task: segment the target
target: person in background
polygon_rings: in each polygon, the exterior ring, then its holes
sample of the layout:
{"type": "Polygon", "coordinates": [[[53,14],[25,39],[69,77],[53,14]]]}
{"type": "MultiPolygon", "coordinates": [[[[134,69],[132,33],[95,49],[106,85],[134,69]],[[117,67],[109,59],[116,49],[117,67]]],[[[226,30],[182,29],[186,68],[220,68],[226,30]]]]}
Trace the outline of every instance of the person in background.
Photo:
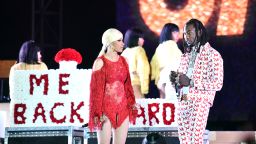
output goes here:
{"type": "Polygon", "coordinates": [[[174,71],[171,72],[170,77],[171,81],[179,88],[179,92],[177,114],[178,131],[180,143],[183,144],[191,143],[196,144],[203,144],[203,135],[206,127],[209,111],[213,103],[216,92],[221,90],[223,83],[223,60],[219,52],[212,48],[208,41],[208,37],[206,29],[200,21],[196,19],[191,19],[185,25],[183,34],[184,42],[185,53],[182,55],[181,62],[178,72],[174,71]]]}
{"type": "Polygon", "coordinates": [[[17,63],[11,67],[11,72],[14,70],[46,70],[48,69],[45,63],[43,61],[42,63],[42,58],[41,51],[40,47],[36,45],[35,41],[31,40],[24,42],[21,47],[19,53],[18,60],[17,58],[17,63]]]}
{"type": "Polygon", "coordinates": [[[103,53],[95,61],[93,65],[90,86],[90,94],[89,117],[89,124],[88,124],[90,131],[97,130],[97,139],[99,144],[109,144],[111,139],[111,133],[113,136],[112,144],[125,144],[128,132],[129,121],[134,124],[137,116],[137,109],[135,101],[135,97],[133,91],[129,72],[129,68],[125,58],[119,55],[123,50],[124,45],[123,41],[123,37],[122,33],[118,29],[110,28],[104,32],[102,37],[103,49],[103,53]]]}
{"type": "Polygon", "coordinates": [[[42,61],[42,57],[40,47],[32,40],[28,40],[30,41],[25,41],[22,45],[20,49],[18,58],[16,64],[13,65],[10,70],[9,79],[9,83],[10,91],[11,91],[13,84],[12,85],[13,79],[14,71],[19,70],[46,70],[48,69],[47,65],[43,62],[42,61]]]}
{"type": "Polygon", "coordinates": [[[131,80],[132,85],[135,97],[136,98],[145,98],[145,94],[147,94],[149,90],[149,76],[150,68],[147,56],[145,51],[143,47],[144,41],[143,34],[141,30],[137,28],[133,28],[126,31],[124,41],[125,46],[125,50],[122,52],[122,56],[124,56],[128,62],[131,80]]]}
{"type": "Polygon", "coordinates": [[[170,83],[169,79],[169,75],[170,71],[177,71],[178,68],[180,63],[180,59],[182,54],[181,50],[178,47],[177,43],[179,39],[179,28],[176,24],[170,23],[166,23],[162,29],[160,36],[159,43],[160,43],[156,49],[155,53],[152,58],[150,65],[151,65],[151,80],[155,80],[155,83],[158,88],[159,92],[161,98],[174,99],[172,100],[177,101],[175,87],[170,83]]]}

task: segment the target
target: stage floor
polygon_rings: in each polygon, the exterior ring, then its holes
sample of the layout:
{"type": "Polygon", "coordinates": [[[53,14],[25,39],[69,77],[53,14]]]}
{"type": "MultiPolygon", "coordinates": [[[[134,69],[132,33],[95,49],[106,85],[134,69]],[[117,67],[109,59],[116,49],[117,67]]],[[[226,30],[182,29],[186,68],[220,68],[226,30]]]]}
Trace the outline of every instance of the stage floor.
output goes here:
{"type": "MultiPolygon", "coordinates": [[[[208,144],[256,144],[256,131],[209,131],[208,134],[208,142],[207,140],[206,144],[210,143],[208,144]]],[[[178,133],[174,131],[173,131],[169,133],[169,136],[164,135],[167,142],[167,144],[179,144],[178,135],[178,133]]],[[[143,137],[128,137],[127,142],[126,144],[141,144],[143,137]]],[[[88,140],[88,144],[97,144],[96,139],[95,137],[88,140]]],[[[155,131],[151,131],[147,133],[154,132],[155,131]]],[[[165,134],[167,134],[166,132],[165,134]]],[[[163,135],[163,132],[162,133],[163,135]]]]}
{"type": "MultiPolygon", "coordinates": [[[[5,132],[5,144],[12,144],[23,142],[22,144],[28,144],[28,142],[35,144],[41,144],[45,143],[52,144],[56,144],[56,142],[61,142],[61,144],[66,140],[65,144],[97,144],[97,137],[95,132],[91,133],[92,132],[88,133],[88,129],[86,128],[70,126],[64,127],[17,127],[7,128],[5,132]],[[32,141],[31,139],[36,139],[32,141]]],[[[206,144],[210,143],[211,144],[255,144],[256,135],[256,131],[210,131],[206,130],[204,134],[204,140],[206,144]]],[[[143,140],[148,134],[153,133],[158,133],[165,137],[167,144],[171,143],[172,144],[179,144],[177,128],[169,128],[165,127],[161,128],[150,128],[146,127],[144,128],[131,128],[130,127],[126,144],[141,144],[143,140]]]]}

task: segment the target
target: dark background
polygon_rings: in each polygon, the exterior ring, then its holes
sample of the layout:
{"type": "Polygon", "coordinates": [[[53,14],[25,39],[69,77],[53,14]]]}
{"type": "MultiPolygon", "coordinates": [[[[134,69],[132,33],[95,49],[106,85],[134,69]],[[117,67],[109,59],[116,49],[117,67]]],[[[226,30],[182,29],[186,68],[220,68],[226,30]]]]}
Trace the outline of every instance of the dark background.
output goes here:
{"type": "MultiPolygon", "coordinates": [[[[256,76],[255,78],[256,71],[255,67],[256,61],[256,44],[255,40],[256,36],[256,23],[255,19],[256,15],[256,0],[248,0],[249,3],[246,18],[245,26],[243,35],[237,36],[216,36],[215,33],[210,33],[210,44],[220,52],[224,60],[224,84],[222,90],[218,92],[215,98],[214,104],[210,111],[207,128],[210,130],[256,130],[256,116],[256,76]]],[[[43,52],[44,60],[50,69],[54,69],[58,68],[58,64],[54,62],[54,56],[61,48],[68,47],[74,48],[82,54],[83,58],[82,64],[78,65],[78,68],[91,68],[93,63],[101,48],[101,37],[103,32],[110,27],[114,27],[120,29],[123,33],[129,28],[133,26],[140,26],[146,34],[145,41],[145,49],[150,60],[154,52],[157,45],[157,36],[152,34],[141,22],[143,22],[138,13],[137,0],[95,0],[91,1],[81,0],[63,0],[62,38],[62,43],[58,46],[47,46],[40,42],[43,52]]],[[[0,16],[1,20],[0,25],[0,60],[17,59],[20,46],[23,42],[32,38],[32,14],[32,0],[0,0],[0,16]]],[[[44,30],[46,36],[45,40],[47,40],[54,43],[54,39],[50,33],[51,28],[44,30]]],[[[152,88],[149,97],[157,97],[157,93],[152,88]]],[[[52,7],[58,7],[58,0],[54,0],[52,7]]],[[[50,22],[53,22],[53,27],[58,25],[54,23],[56,19],[52,18],[50,22]]],[[[37,34],[34,40],[39,43],[40,39],[37,34]]]]}
{"type": "MultiPolygon", "coordinates": [[[[87,1],[81,0],[71,1],[73,0],[37,0],[36,4],[41,2],[39,1],[44,1],[44,3],[49,3],[49,11],[57,9],[59,2],[63,1],[63,27],[62,29],[63,33],[62,38],[63,36],[62,47],[49,47],[47,46],[43,47],[43,54],[45,63],[47,64],[49,68],[58,68],[58,63],[54,63],[54,57],[57,52],[62,48],[66,47],[70,47],[74,48],[82,54],[83,58],[82,64],[78,65],[78,67],[85,68],[91,68],[92,64],[101,48],[101,36],[105,30],[111,27],[116,27],[115,12],[115,0],[102,1],[100,0],[87,1]]],[[[20,47],[23,42],[32,38],[32,32],[31,28],[32,24],[32,0],[0,0],[0,16],[1,20],[0,25],[1,39],[0,46],[1,54],[0,59],[17,59],[20,47]]],[[[54,43],[51,34],[52,29],[45,24],[45,28],[44,32],[45,36],[45,41],[49,43],[54,43]]],[[[51,23],[51,27],[56,30],[58,26],[55,16],[45,16],[46,22],[54,22],[56,23],[51,23]]],[[[41,37],[36,36],[35,41],[39,43],[41,37]]],[[[36,24],[36,28],[40,30],[40,24],[36,24]]]]}

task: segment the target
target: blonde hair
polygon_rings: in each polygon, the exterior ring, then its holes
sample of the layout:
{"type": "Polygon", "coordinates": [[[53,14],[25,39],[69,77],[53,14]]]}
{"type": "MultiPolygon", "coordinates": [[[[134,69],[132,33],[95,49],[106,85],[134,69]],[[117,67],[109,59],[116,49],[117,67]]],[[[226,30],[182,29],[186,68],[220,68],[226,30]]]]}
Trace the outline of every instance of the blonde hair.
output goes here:
{"type": "Polygon", "coordinates": [[[104,32],[102,36],[102,43],[103,45],[101,50],[98,56],[98,57],[104,54],[106,50],[112,42],[116,41],[120,39],[123,39],[123,34],[118,30],[114,28],[110,28],[104,32]]]}

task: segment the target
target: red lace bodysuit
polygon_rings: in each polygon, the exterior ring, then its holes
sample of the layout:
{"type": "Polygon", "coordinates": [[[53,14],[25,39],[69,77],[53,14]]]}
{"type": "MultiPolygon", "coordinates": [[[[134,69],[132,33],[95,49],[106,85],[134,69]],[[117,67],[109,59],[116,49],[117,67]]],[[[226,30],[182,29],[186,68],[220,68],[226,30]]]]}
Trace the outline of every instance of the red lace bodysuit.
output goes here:
{"type": "Polygon", "coordinates": [[[100,122],[94,124],[94,119],[95,115],[99,120],[102,115],[107,116],[111,123],[113,128],[119,127],[125,119],[129,116],[130,122],[135,123],[137,113],[133,111],[133,107],[135,103],[135,99],[132,88],[129,73],[128,65],[123,57],[120,55],[118,61],[114,62],[109,60],[103,56],[98,57],[103,60],[103,67],[99,70],[93,71],[91,79],[90,88],[90,112],[89,127],[91,131],[94,129],[101,129],[102,125],[100,122]]]}

